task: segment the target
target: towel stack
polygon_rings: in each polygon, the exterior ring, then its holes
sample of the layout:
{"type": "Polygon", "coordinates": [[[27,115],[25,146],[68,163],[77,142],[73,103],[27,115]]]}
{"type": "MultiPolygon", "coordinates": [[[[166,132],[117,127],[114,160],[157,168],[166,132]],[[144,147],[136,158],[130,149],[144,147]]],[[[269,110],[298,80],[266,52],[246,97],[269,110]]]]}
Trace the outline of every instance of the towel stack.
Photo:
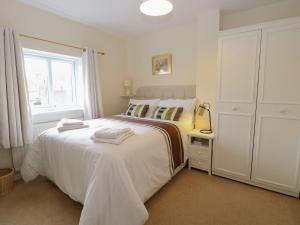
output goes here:
{"type": "Polygon", "coordinates": [[[91,138],[94,142],[101,143],[109,143],[118,145],[122,143],[125,140],[135,134],[134,133],[130,128],[113,128],[103,127],[99,129],[98,129],[91,138]]]}
{"type": "Polygon", "coordinates": [[[59,132],[61,132],[69,130],[79,129],[89,127],[89,125],[87,125],[84,121],[75,119],[63,119],[58,123],[57,128],[59,132]]]}

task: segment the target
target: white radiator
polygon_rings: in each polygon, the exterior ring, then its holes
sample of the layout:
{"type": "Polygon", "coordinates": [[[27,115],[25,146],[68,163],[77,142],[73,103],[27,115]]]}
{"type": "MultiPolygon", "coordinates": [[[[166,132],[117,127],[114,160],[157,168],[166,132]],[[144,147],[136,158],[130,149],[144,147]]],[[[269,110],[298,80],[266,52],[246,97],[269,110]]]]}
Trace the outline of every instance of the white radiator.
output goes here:
{"type": "Polygon", "coordinates": [[[66,111],[59,111],[43,113],[35,114],[33,116],[33,135],[34,139],[40,134],[47,129],[55,127],[59,121],[63,118],[78,119],[83,119],[83,110],[68,110],[66,111]]]}

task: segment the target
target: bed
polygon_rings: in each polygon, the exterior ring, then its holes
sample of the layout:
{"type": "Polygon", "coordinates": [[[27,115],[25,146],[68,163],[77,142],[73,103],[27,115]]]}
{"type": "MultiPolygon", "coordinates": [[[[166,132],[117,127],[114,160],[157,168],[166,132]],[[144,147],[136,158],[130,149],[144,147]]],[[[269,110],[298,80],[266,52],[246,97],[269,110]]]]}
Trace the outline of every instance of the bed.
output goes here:
{"type": "MultiPolygon", "coordinates": [[[[82,129],[59,133],[56,128],[49,129],[41,134],[31,147],[26,155],[21,171],[22,176],[25,181],[31,181],[39,175],[45,176],[56,184],[60,189],[74,200],[84,204],[80,220],[80,225],[143,225],[149,216],[144,203],[162,187],[179,171],[183,168],[187,159],[186,149],[188,128],[182,122],[166,121],[151,119],[132,118],[122,115],[106,118],[87,121],[90,127],[82,129]],[[111,127],[131,128],[135,134],[120,145],[115,145],[104,143],[94,143],[90,138],[95,131],[103,125],[111,127]],[[182,144],[181,148],[176,149],[180,145],[178,141],[182,144]],[[170,137],[178,134],[177,138],[170,137]]],[[[170,87],[142,87],[137,92],[137,98],[195,98],[195,86],[182,86],[170,87]]]]}

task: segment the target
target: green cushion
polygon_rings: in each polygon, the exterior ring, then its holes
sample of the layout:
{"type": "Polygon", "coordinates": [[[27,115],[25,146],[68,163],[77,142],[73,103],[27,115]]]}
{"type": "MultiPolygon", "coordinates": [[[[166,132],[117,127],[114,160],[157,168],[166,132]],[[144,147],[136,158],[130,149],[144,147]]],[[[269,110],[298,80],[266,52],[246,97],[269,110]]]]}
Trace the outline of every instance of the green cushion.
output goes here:
{"type": "Polygon", "coordinates": [[[138,117],[142,118],[145,117],[146,114],[149,108],[149,105],[140,104],[140,105],[129,104],[129,105],[125,113],[124,114],[128,116],[138,117]]]}
{"type": "Polygon", "coordinates": [[[157,107],[153,114],[152,118],[157,119],[165,120],[178,121],[181,114],[183,110],[183,108],[181,107],[157,107]]]}

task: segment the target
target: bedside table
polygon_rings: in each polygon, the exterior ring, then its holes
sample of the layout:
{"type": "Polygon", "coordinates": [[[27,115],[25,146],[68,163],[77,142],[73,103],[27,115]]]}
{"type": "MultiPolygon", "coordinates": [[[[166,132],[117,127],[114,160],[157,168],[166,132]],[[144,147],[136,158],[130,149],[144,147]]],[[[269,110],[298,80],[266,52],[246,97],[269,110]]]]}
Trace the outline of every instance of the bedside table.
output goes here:
{"type": "Polygon", "coordinates": [[[188,149],[189,165],[189,169],[194,168],[202,170],[207,171],[210,176],[211,174],[212,151],[213,144],[214,134],[206,134],[200,133],[199,129],[194,129],[188,133],[188,149]]]}

